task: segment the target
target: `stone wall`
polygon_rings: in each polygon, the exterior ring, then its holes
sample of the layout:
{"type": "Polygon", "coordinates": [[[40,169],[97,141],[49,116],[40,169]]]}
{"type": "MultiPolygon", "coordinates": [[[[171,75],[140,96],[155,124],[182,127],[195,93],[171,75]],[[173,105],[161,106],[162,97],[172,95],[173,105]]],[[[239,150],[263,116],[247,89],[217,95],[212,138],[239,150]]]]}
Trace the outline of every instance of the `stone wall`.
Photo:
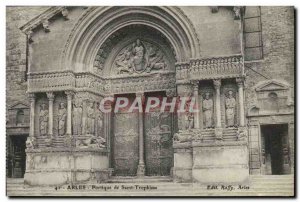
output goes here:
{"type": "Polygon", "coordinates": [[[20,31],[19,27],[21,26],[48,8],[49,7],[7,7],[6,14],[6,103],[7,107],[14,103],[19,101],[26,102],[28,101],[26,94],[27,86],[27,82],[21,80],[24,75],[19,73],[26,68],[26,59],[27,55],[26,46],[26,35],[20,31]]]}
{"type": "MultiPolygon", "coordinates": [[[[289,83],[291,87],[291,99],[294,100],[294,73],[295,69],[294,56],[294,7],[261,7],[262,36],[263,50],[263,57],[261,60],[245,62],[245,71],[246,75],[245,94],[246,97],[245,102],[246,111],[254,104],[257,99],[256,93],[253,87],[258,83],[264,81],[273,79],[289,83]]],[[[256,173],[260,167],[260,157],[261,143],[260,127],[255,123],[253,128],[250,131],[249,137],[250,145],[250,165],[251,173],[256,173]]],[[[291,159],[293,162],[294,144],[294,129],[293,114],[286,116],[278,115],[278,121],[272,123],[289,123],[289,133],[290,139],[289,139],[291,159]]],[[[254,123],[249,122],[249,126],[254,123]]]]}

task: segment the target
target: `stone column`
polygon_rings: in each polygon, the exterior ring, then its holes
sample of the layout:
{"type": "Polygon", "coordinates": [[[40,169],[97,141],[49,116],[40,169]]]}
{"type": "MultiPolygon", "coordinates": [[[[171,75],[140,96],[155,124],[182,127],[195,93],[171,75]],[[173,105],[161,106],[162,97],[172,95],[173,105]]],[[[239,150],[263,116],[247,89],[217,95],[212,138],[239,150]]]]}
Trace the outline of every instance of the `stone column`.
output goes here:
{"type": "Polygon", "coordinates": [[[240,113],[239,115],[240,121],[239,125],[242,127],[246,126],[245,125],[245,121],[244,106],[244,79],[242,78],[237,78],[236,81],[238,86],[239,102],[239,113],[240,113]]]}
{"type": "MultiPolygon", "coordinates": [[[[143,119],[144,114],[143,112],[139,112],[138,114],[138,118],[139,134],[139,162],[137,171],[137,175],[138,177],[142,177],[145,175],[145,171],[144,154],[144,134],[143,130],[144,126],[144,117],[143,119]]],[[[136,98],[140,98],[142,101],[143,103],[144,93],[136,93],[136,98]]]]}
{"type": "Polygon", "coordinates": [[[71,135],[72,131],[72,100],[73,92],[71,91],[66,91],[65,93],[67,96],[67,128],[66,133],[67,135],[71,135]]]}
{"type": "Polygon", "coordinates": [[[29,93],[30,107],[30,131],[29,136],[33,138],[34,138],[35,134],[34,136],[35,124],[34,126],[35,118],[35,94],[31,93],[29,93]]]}
{"type": "MultiPolygon", "coordinates": [[[[110,112],[106,113],[103,113],[103,122],[104,132],[107,143],[106,142],[107,147],[109,163],[109,167],[112,167],[111,156],[111,131],[112,123],[111,125],[112,113],[114,112],[110,112]]],[[[112,102],[107,102],[104,104],[104,108],[107,110],[112,110],[112,102]]],[[[115,97],[112,95],[108,96],[106,97],[115,97]]]]}
{"type": "Polygon", "coordinates": [[[49,103],[49,119],[48,132],[48,136],[49,134],[52,138],[53,132],[53,109],[54,93],[52,92],[47,92],[47,95],[49,103]]]}
{"type": "Polygon", "coordinates": [[[222,139],[221,118],[221,109],[220,94],[221,80],[219,79],[213,81],[216,96],[215,100],[216,118],[216,127],[215,134],[217,139],[222,139]]]}
{"type": "Polygon", "coordinates": [[[199,129],[200,127],[199,119],[200,119],[199,101],[199,88],[198,81],[197,81],[193,83],[193,89],[194,93],[193,94],[194,96],[196,109],[193,109],[197,111],[194,114],[194,128],[199,129]]]}

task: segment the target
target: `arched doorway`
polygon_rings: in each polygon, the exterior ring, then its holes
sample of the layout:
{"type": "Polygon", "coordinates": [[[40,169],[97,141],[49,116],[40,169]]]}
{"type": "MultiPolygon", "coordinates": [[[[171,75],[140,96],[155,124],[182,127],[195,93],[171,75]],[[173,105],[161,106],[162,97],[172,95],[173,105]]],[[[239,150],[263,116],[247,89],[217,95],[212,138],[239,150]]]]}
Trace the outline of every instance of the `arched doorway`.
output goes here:
{"type": "MultiPolygon", "coordinates": [[[[152,28],[142,25],[131,25],[121,29],[116,32],[100,47],[94,63],[94,68],[102,68],[103,74],[114,82],[122,79],[121,83],[136,85],[136,81],[142,83],[148,79],[153,79],[154,85],[150,84],[134,92],[129,89],[124,89],[120,86],[122,93],[114,93],[115,101],[119,98],[125,98],[129,100],[130,107],[137,97],[136,93],[142,93],[144,105],[150,97],[155,97],[161,100],[166,96],[166,91],[171,90],[162,91],[159,85],[155,84],[155,82],[166,77],[175,79],[175,55],[168,40],[161,34],[152,28]]],[[[138,175],[155,176],[170,176],[173,165],[173,160],[172,139],[174,132],[174,119],[173,115],[167,111],[161,112],[160,105],[148,112],[142,112],[136,111],[128,112],[128,107],[125,107],[115,112],[112,117],[111,160],[115,176],[134,176],[138,175]]]]}

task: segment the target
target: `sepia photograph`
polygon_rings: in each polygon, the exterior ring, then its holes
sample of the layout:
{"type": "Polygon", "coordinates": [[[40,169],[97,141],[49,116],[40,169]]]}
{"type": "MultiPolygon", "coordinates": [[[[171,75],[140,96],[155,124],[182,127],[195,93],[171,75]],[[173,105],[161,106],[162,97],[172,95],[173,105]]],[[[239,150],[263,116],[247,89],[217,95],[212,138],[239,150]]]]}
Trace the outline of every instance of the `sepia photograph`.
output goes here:
{"type": "Polygon", "coordinates": [[[295,161],[295,99],[296,95],[295,72],[295,20],[295,6],[179,6],[117,6],[5,5],[6,44],[5,135],[6,180],[6,197],[13,197],[211,197],[295,197],[296,176],[295,161]]]}

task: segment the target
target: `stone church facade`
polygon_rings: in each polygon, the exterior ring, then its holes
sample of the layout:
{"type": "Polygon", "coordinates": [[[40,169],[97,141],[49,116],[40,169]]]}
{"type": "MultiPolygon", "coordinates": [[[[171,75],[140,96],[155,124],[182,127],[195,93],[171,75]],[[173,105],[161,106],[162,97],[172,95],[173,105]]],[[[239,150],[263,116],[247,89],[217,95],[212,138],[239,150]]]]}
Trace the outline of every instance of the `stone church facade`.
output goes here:
{"type": "MultiPolygon", "coordinates": [[[[131,178],[170,178],[177,182],[219,183],[224,182],[246,182],[250,175],[279,175],[294,174],[294,7],[132,7],[7,7],[7,57],[6,74],[7,82],[6,97],[7,120],[6,125],[7,157],[7,177],[24,177],[25,183],[31,185],[57,185],[70,183],[109,182],[114,179],[131,178]],[[123,96],[132,99],[139,98],[146,100],[151,96],[178,97],[194,96],[199,111],[192,113],[173,113],[154,110],[149,113],[130,113],[126,111],[103,113],[98,110],[101,100],[110,97],[116,98],[123,96]]],[[[106,103],[105,109],[112,109],[115,103],[106,103]]]]}

